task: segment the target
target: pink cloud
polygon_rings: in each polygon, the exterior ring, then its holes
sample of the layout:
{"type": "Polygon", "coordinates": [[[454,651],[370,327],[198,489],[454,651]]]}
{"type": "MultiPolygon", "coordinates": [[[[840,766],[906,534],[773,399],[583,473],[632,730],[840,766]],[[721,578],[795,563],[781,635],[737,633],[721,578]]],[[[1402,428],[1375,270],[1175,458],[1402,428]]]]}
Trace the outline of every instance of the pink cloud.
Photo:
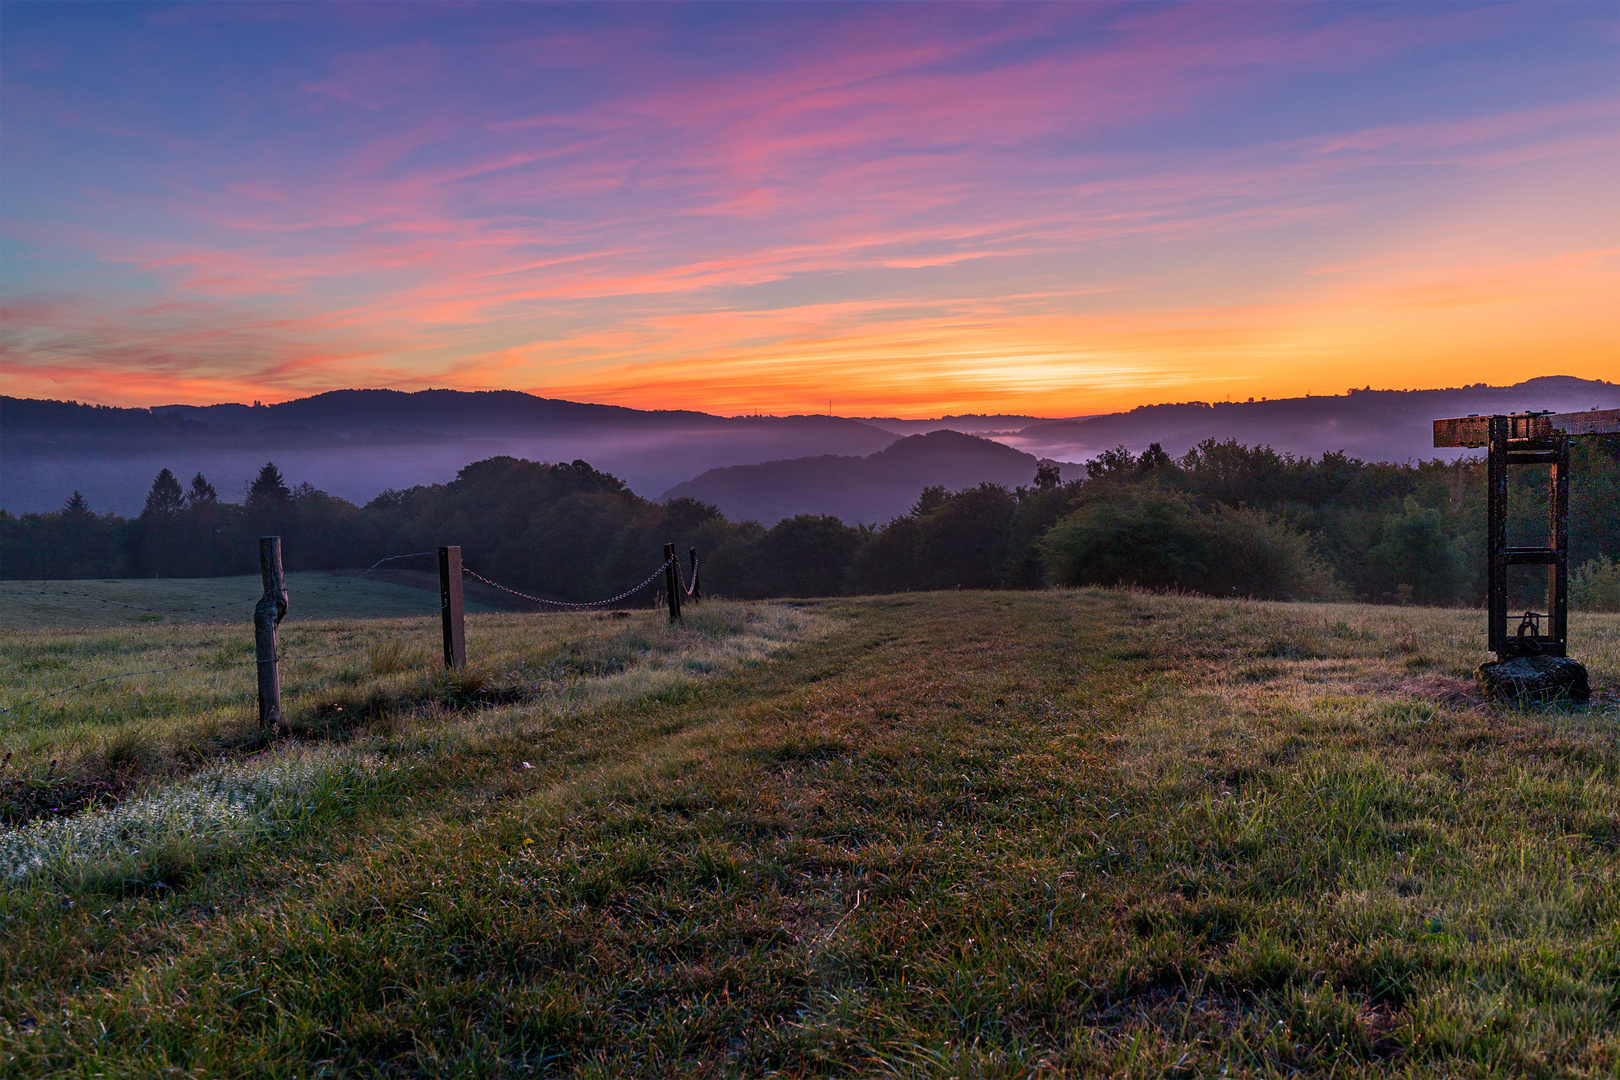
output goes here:
{"type": "MultiPolygon", "coordinates": [[[[253,385],[313,387],[370,373],[393,384],[531,369],[530,386],[554,371],[634,383],[611,364],[658,364],[662,347],[688,356],[710,332],[717,352],[800,347],[832,373],[867,319],[876,341],[979,354],[998,320],[1058,326],[1081,295],[1160,312],[1178,307],[1183,281],[1224,260],[1223,242],[1263,251],[1287,230],[1327,232],[1463,174],[1522,168],[1614,149],[1615,102],[1585,100],[1398,124],[1340,121],[1306,138],[1257,126],[1222,141],[1188,136],[1193,121],[1223,117],[1313,71],[1347,71],[1437,42],[1489,37],[1533,17],[1515,9],[1345,9],[1201,5],[1115,9],[1067,5],[1010,8],[840,9],[801,42],[771,22],[717,28],[701,55],[682,56],[656,19],[613,35],[574,29],[504,40],[473,70],[461,45],[422,37],[343,48],[284,86],[288,108],[324,110],[300,125],[203,154],[195,140],[147,185],[96,190],[97,226],[24,224],[31,244],[88,250],[99,263],[127,266],[178,303],[172,310],[84,295],[70,317],[37,306],[11,354],[32,371],[58,356],[66,372],[102,361],[152,373],[238,370],[253,385]],[[1152,259],[1175,244],[1199,252],[1175,272],[1139,270],[1066,282],[1069,265],[1152,259]],[[859,276],[866,304],[824,306],[788,294],[859,276]],[[895,312],[920,308],[936,323],[891,333],[895,312]],[[560,69],[582,86],[529,78],[560,69]],[[1127,138],[1136,130],[1169,132],[1155,141],[1127,138]],[[1006,291],[984,290],[993,271],[1006,291]]],[[[1325,261],[1292,254],[1302,274],[1325,261]]]]}

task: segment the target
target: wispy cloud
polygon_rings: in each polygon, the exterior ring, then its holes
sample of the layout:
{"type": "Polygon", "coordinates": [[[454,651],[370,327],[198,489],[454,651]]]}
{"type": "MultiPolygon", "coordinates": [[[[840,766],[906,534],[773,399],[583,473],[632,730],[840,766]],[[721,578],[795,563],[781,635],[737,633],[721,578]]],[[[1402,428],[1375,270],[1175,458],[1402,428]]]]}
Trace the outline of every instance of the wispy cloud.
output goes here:
{"type": "MultiPolygon", "coordinates": [[[[1450,310],[1501,304],[1503,276],[1401,277],[1438,230],[1479,231],[1553,177],[1598,177],[1620,157],[1620,94],[1585,41],[1602,8],[1343,7],[1194,4],[887,7],[710,9],[421,9],[369,23],[329,10],[265,20],[223,12],[161,12],[162,28],[86,34],[120,78],[97,81],[61,21],[43,17],[8,34],[7,138],[31,165],[9,205],[4,384],[10,392],[66,394],[103,400],[278,398],[347,385],[512,385],[601,400],[793,411],[838,392],[852,411],[1015,408],[1067,412],[1286,374],[1270,357],[1359,371],[1361,336],[1342,332],[1350,313],[1400,306],[1419,341],[1450,331],[1450,310]],[[214,80],[216,100],[185,99],[176,87],[214,80]],[[1323,266],[1365,266],[1353,293],[1323,266]],[[225,46],[212,61],[190,49],[200,33],[225,46]],[[1521,71],[1503,72],[1502,49],[1521,49],[1521,71]],[[166,49],[178,73],[153,65],[166,49]]],[[[1501,249],[1447,250],[1435,265],[1494,259],[1510,274],[1554,266],[1566,309],[1583,311],[1576,356],[1599,356],[1607,324],[1581,304],[1608,286],[1608,263],[1579,256],[1620,242],[1614,213],[1590,197],[1551,212],[1552,226],[1501,249]]],[[[1532,327],[1508,324],[1476,362],[1505,372],[1532,327]]]]}

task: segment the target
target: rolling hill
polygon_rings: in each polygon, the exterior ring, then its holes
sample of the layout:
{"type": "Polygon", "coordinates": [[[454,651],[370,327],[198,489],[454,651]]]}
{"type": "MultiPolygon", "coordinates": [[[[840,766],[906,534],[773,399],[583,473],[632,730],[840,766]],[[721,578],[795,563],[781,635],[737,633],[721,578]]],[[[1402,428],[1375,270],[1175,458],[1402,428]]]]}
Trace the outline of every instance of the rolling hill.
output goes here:
{"type": "Polygon", "coordinates": [[[767,525],[799,513],[829,514],[852,524],[878,524],[906,512],[926,486],[941,485],[952,491],[990,481],[1011,487],[1032,482],[1037,465],[1037,458],[994,441],[945,429],[907,437],[879,452],[863,457],[826,455],[712,469],[663,493],[662,498],[691,497],[715,504],[732,520],[756,520],[767,525]]]}
{"type": "Polygon", "coordinates": [[[1432,419],[1474,413],[1620,407],[1620,385],[1565,376],[1545,376],[1504,387],[1485,386],[1409,391],[1352,390],[1345,395],[1242,402],[1158,404],[1114,414],[1052,420],[1019,415],[966,415],[917,420],[808,415],[723,417],[694,411],[655,411],[555,400],[518,392],[342,390],[272,405],[166,405],[143,409],[0,397],[0,506],[15,513],[56,509],[78,488],[97,510],[138,513],[153,476],[166,466],[184,479],[201,470],[227,500],[239,498],[247,481],[266,460],[274,460],[292,483],[305,482],[361,504],[386,489],[446,481],[471,462],[502,454],[544,461],[582,460],[618,476],[639,493],[698,494],[733,513],[762,519],[813,511],[870,523],[905,509],[925,484],[1029,483],[1035,457],[1076,464],[1120,444],[1138,452],[1155,441],[1176,456],[1207,438],[1265,445],[1304,457],[1339,450],[1367,460],[1405,461],[1459,455],[1431,447],[1432,419]],[[980,437],[974,442],[926,441],[864,465],[900,438],[940,431],[980,437]],[[974,444],[1003,443],[1011,456],[974,444]]]}

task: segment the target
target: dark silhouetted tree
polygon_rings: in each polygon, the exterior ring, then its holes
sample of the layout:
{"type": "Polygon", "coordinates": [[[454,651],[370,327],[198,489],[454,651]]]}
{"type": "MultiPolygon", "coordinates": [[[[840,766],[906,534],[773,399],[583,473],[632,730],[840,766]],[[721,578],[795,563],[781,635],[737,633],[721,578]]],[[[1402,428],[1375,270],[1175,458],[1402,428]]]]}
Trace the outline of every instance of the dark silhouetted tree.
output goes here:
{"type": "Polygon", "coordinates": [[[171,519],[178,515],[185,507],[185,496],[180,484],[171,471],[165,466],[156,477],[146,499],[141,517],[148,519],[171,519]]]}
{"type": "Polygon", "coordinates": [[[279,470],[272,462],[267,462],[249,486],[246,502],[247,507],[252,510],[260,510],[284,507],[291,501],[292,494],[279,470]]]}
{"type": "Polygon", "coordinates": [[[187,495],[188,503],[192,508],[217,503],[218,499],[217,491],[200,471],[194,477],[187,495]]]}

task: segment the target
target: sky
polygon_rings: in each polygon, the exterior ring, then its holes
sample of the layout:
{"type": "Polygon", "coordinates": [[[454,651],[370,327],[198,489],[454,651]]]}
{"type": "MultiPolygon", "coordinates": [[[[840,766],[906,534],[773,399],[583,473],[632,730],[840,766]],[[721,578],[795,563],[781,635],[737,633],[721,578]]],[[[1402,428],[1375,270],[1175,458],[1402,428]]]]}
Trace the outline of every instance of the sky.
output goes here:
{"type": "Polygon", "coordinates": [[[1515,382],[1542,373],[1620,380],[1620,14],[1613,3],[1157,4],[33,4],[5,2],[0,24],[0,393],[124,405],[286,400],[346,387],[505,389],[644,408],[915,417],[967,413],[1077,416],[1153,403],[1515,382]]]}

